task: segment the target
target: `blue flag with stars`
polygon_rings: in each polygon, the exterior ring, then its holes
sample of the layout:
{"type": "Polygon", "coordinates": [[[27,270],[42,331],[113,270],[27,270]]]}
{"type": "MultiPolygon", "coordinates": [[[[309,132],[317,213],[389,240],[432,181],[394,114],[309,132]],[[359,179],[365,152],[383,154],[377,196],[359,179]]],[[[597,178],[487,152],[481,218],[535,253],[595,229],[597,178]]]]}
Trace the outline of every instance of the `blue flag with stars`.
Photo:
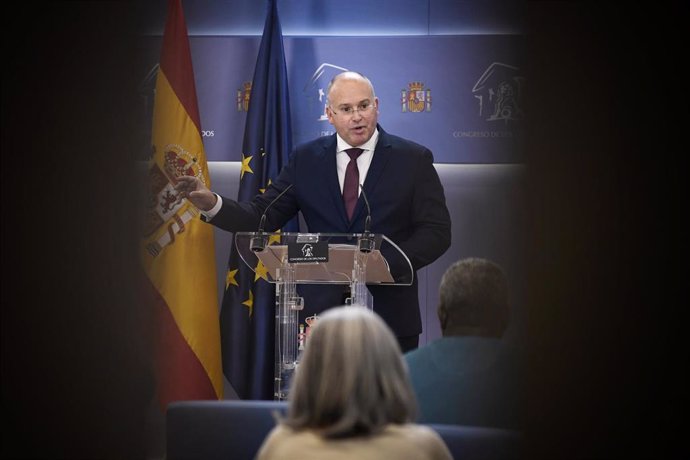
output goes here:
{"type": "MultiPolygon", "coordinates": [[[[230,384],[241,399],[273,399],[274,380],[275,304],[275,285],[267,282],[265,267],[259,266],[253,271],[242,261],[233,244],[230,254],[226,277],[226,286],[220,315],[223,371],[230,384]]],[[[288,85],[281,28],[277,10],[276,0],[268,0],[268,10],[252,83],[243,143],[242,164],[238,202],[250,202],[254,196],[264,191],[286,163],[292,148],[288,85]]],[[[282,230],[295,232],[299,226],[295,218],[282,230]]]]}

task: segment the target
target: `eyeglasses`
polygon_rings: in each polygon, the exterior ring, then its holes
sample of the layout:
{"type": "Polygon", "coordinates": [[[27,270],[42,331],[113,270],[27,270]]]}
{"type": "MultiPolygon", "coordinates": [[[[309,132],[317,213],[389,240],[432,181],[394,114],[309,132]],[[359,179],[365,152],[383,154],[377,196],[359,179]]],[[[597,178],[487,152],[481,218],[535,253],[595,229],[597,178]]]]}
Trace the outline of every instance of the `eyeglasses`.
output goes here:
{"type": "Polygon", "coordinates": [[[347,106],[342,107],[337,113],[332,106],[329,106],[334,115],[341,115],[345,117],[353,116],[356,111],[361,115],[366,115],[375,107],[373,103],[366,101],[368,102],[363,102],[357,105],[357,107],[347,106]]]}

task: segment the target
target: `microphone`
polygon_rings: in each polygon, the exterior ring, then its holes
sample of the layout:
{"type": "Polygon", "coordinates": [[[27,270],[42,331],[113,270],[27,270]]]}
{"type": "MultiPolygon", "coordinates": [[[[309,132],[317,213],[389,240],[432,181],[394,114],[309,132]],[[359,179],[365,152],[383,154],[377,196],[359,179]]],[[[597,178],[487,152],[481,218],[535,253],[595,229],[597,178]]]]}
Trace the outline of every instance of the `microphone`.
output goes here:
{"type": "Polygon", "coordinates": [[[271,201],[266,207],[260,219],[258,230],[256,236],[252,237],[250,241],[250,249],[254,252],[260,252],[264,250],[267,244],[268,238],[265,234],[264,230],[267,212],[286,192],[292,188],[294,184],[290,184],[271,201]]]}
{"type": "Polygon", "coordinates": [[[360,189],[366,205],[367,211],[367,216],[365,220],[364,227],[364,232],[360,237],[358,243],[358,247],[361,253],[369,253],[375,248],[374,240],[370,233],[371,219],[371,212],[368,200],[365,192],[363,186],[359,184],[360,189]]]}

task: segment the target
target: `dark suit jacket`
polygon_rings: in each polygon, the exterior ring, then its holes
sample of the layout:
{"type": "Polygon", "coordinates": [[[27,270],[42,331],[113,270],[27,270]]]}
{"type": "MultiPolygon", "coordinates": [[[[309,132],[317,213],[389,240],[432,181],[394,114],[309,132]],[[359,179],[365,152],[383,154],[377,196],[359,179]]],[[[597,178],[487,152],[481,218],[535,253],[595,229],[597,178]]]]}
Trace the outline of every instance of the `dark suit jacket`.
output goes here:
{"type": "MultiPolygon", "coordinates": [[[[387,133],[379,126],[379,137],[363,187],[371,209],[371,232],[385,235],[398,245],[409,258],[415,271],[435,260],[448,249],[451,239],[450,217],[446,206],[443,188],[433,164],[433,156],[430,150],[418,144],[387,133]]],[[[249,203],[240,203],[223,197],[223,207],[210,223],[229,231],[256,231],[261,215],[269,203],[292,183],[293,187],[268,210],[265,229],[273,231],[280,228],[300,211],[310,232],[333,233],[351,233],[362,232],[367,214],[365,203],[361,194],[356,206],[352,221],[348,221],[337,176],[336,157],[337,140],[335,135],[322,137],[296,147],[288,163],[265,193],[256,197],[249,203]]],[[[369,286],[374,299],[374,309],[400,337],[415,335],[421,332],[416,275],[412,286],[369,286]]],[[[342,304],[343,286],[313,285],[302,285],[299,292],[305,299],[305,309],[301,315],[317,313],[328,307],[342,304]]]]}

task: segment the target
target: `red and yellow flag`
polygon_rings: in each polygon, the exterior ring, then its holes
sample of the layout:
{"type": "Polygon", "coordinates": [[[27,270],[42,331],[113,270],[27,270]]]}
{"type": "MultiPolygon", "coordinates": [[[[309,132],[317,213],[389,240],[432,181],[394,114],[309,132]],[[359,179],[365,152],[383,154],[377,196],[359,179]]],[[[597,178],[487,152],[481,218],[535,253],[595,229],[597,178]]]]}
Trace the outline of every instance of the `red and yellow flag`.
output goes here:
{"type": "Polygon", "coordinates": [[[157,77],[152,133],[153,156],[148,170],[149,198],[146,209],[143,261],[152,289],[156,313],[156,361],[158,398],[163,409],[173,400],[221,399],[223,388],[221,367],[219,317],[213,231],[211,226],[200,221],[198,210],[186,200],[178,201],[174,185],[179,175],[196,175],[210,187],[207,162],[202,141],[200,123],[188,36],[180,0],[168,0],[168,14],[163,39],[160,66],[157,77]]]}

